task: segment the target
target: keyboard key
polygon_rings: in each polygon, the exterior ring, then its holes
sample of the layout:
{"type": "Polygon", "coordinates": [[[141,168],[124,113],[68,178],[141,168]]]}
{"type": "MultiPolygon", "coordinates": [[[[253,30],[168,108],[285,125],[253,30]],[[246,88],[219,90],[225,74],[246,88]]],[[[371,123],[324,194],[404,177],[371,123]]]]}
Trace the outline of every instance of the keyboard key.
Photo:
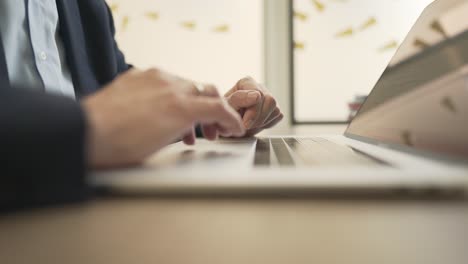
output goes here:
{"type": "Polygon", "coordinates": [[[257,166],[269,166],[270,164],[270,140],[268,139],[258,139],[257,141],[255,154],[254,165],[257,166]]]}
{"type": "Polygon", "coordinates": [[[274,138],[276,139],[271,139],[272,147],[273,145],[274,152],[277,158],[278,162],[280,166],[294,166],[295,164],[287,147],[284,141],[280,138],[274,138]]]}

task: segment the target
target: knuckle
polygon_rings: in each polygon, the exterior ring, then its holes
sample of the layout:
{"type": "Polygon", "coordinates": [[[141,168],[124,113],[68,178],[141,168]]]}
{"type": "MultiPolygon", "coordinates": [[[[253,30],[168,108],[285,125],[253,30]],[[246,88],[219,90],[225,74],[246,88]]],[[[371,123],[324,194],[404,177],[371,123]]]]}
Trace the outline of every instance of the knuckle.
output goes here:
{"type": "Polygon", "coordinates": [[[152,68],[145,71],[145,78],[146,78],[150,81],[155,84],[160,88],[165,88],[170,86],[170,83],[168,79],[166,78],[164,78],[164,76],[162,73],[162,71],[156,68],[152,68]]]}
{"type": "Polygon", "coordinates": [[[210,90],[217,90],[216,86],[212,84],[206,84],[205,87],[205,89],[210,90]]]}
{"type": "Polygon", "coordinates": [[[216,86],[212,84],[208,84],[206,85],[205,86],[205,91],[210,95],[217,95],[219,94],[218,90],[216,86]]]}
{"type": "Polygon", "coordinates": [[[254,81],[254,80],[251,76],[247,76],[245,77],[241,80],[248,81],[254,81]]]}
{"type": "Polygon", "coordinates": [[[148,69],[145,73],[149,75],[155,76],[159,76],[161,72],[158,68],[152,68],[148,69]]]}
{"type": "Polygon", "coordinates": [[[142,73],[143,72],[142,70],[135,68],[133,68],[122,74],[122,76],[124,76],[135,75],[135,74],[137,75],[142,73]]]}
{"type": "Polygon", "coordinates": [[[240,80],[239,79],[238,85],[241,86],[246,85],[244,84],[255,82],[253,78],[251,76],[247,76],[245,77],[240,80]]]}
{"type": "Polygon", "coordinates": [[[132,69],[128,71],[119,76],[118,75],[118,79],[127,80],[135,79],[142,75],[142,71],[138,69],[132,69]]]}

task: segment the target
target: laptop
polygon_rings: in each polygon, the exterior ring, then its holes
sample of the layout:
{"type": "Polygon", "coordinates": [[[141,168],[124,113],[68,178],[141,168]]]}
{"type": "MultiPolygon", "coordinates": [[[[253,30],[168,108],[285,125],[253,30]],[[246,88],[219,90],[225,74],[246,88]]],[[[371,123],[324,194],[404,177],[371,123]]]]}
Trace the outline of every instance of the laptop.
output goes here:
{"type": "Polygon", "coordinates": [[[468,1],[453,1],[451,8],[440,8],[442,0],[435,2],[425,10],[400,47],[356,116],[343,135],[261,137],[253,139],[228,139],[211,142],[199,140],[197,146],[186,146],[181,143],[171,145],[154,155],[141,167],[112,171],[94,172],[89,179],[96,188],[123,194],[286,194],[309,193],[354,193],[463,194],[468,190],[468,18],[468,1]]]}

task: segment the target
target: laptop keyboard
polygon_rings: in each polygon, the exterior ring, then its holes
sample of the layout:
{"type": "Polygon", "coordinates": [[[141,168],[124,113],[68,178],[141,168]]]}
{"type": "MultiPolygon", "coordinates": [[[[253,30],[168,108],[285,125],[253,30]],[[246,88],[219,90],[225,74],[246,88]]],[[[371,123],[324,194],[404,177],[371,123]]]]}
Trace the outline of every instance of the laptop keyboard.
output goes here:
{"type": "Polygon", "coordinates": [[[258,139],[256,147],[254,162],[255,166],[261,166],[265,167],[275,166],[284,167],[307,166],[374,166],[389,165],[384,162],[354,149],[351,147],[335,143],[323,138],[264,138],[258,139]]]}

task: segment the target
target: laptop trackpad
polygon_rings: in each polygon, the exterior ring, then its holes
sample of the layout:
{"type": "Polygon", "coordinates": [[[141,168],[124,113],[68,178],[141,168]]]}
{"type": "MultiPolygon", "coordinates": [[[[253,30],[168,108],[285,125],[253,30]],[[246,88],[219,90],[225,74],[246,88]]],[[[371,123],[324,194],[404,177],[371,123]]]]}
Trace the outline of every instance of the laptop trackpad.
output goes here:
{"type": "Polygon", "coordinates": [[[176,143],[164,149],[149,159],[145,164],[147,167],[166,168],[174,167],[196,169],[200,168],[205,169],[209,168],[213,169],[220,168],[246,168],[251,167],[254,156],[256,139],[238,139],[234,140],[225,139],[212,142],[205,140],[197,140],[196,146],[187,146],[182,143],[176,143]]]}

